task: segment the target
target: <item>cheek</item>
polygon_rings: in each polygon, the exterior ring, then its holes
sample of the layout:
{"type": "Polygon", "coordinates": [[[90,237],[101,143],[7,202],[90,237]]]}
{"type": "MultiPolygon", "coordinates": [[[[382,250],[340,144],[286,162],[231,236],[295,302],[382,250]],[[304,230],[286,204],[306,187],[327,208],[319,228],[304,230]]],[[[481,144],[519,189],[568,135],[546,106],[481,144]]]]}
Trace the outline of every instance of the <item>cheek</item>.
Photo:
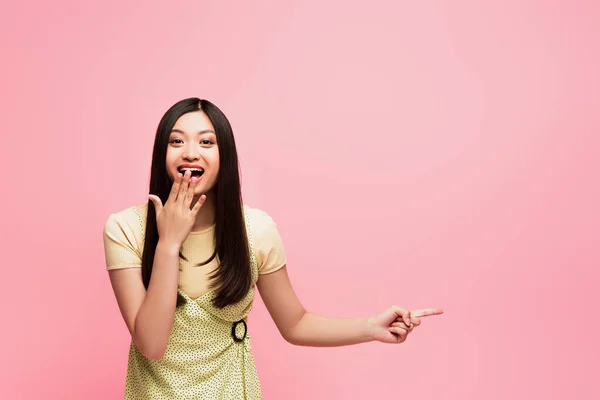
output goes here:
{"type": "Polygon", "coordinates": [[[216,176],[218,175],[220,164],[220,160],[218,151],[213,154],[211,154],[210,161],[211,175],[216,176]]]}

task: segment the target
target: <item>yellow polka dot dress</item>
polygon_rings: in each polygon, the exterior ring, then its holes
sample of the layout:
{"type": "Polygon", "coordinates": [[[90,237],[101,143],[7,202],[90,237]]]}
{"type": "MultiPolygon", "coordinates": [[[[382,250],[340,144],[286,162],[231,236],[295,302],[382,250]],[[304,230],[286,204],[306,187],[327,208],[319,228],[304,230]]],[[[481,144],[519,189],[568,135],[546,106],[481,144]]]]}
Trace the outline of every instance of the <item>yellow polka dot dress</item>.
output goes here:
{"type": "MultiPolygon", "coordinates": [[[[130,347],[128,367],[126,380],[125,399],[168,399],[253,400],[262,398],[260,385],[251,348],[251,342],[245,319],[251,310],[255,293],[255,284],[242,301],[221,309],[214,307],[211,301],[215,296],[212,290],[193,300],[179,288],[179,292],[187,302],[176,309],[173,326],[164,357],[159,360],[148,359],[140,352],[132,340],[130,347]]],[[[245,218],[249,236],[253,283],[258,280],[258,272],[255,254],[252,245],[250,225],[245,218]]]]}

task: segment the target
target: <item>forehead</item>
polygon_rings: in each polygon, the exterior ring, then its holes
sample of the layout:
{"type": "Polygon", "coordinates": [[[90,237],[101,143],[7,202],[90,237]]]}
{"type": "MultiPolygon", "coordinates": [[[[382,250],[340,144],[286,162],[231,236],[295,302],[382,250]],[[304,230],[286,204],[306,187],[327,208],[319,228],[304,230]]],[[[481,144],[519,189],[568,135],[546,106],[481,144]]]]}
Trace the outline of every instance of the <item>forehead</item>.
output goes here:
{"type": "Polygon", "coordinates": [[[178,130],[189,134],[196,133],[201,131],[210,130],[214,131],[214,128],[209,118],[203,111],[197,111],[184,114],[178,119],[173,127],[173,130],[178,130]]]}

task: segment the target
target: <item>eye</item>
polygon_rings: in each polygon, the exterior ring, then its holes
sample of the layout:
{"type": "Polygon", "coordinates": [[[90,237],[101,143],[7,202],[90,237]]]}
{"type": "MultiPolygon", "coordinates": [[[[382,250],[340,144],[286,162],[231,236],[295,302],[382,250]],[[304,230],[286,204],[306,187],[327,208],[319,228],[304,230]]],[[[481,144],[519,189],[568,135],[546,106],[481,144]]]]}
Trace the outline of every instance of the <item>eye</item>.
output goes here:
{"type": "Polygon", "coordinates": [[[214,143],[210,140],[206,139],[203,140],[202,139],[200,143],[203,145],[210,145],[214,143]]]}
{"type": "Polygon", "coordinates": [[[184,142],[180,139],[174,139],[169,142],[170,143],[180,144],[184,142]]]}

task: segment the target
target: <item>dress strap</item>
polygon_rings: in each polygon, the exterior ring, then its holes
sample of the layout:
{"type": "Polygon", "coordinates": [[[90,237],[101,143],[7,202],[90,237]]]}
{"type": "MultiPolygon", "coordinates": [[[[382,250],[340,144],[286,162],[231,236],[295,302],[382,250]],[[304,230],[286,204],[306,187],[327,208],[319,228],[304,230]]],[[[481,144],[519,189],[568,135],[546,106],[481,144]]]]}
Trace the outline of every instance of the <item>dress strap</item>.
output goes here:
{"type": "Polygon", "coordinates": [[[252,269],[252,273],[253,281],[256,281],[258,278],[258,267],[255,253],[251,222],[251,216],[250,210],[248,206],[244,205],[243,207],[244,211],[244,217],[245,221],[249,247],[251,265],[252,269]]]}

